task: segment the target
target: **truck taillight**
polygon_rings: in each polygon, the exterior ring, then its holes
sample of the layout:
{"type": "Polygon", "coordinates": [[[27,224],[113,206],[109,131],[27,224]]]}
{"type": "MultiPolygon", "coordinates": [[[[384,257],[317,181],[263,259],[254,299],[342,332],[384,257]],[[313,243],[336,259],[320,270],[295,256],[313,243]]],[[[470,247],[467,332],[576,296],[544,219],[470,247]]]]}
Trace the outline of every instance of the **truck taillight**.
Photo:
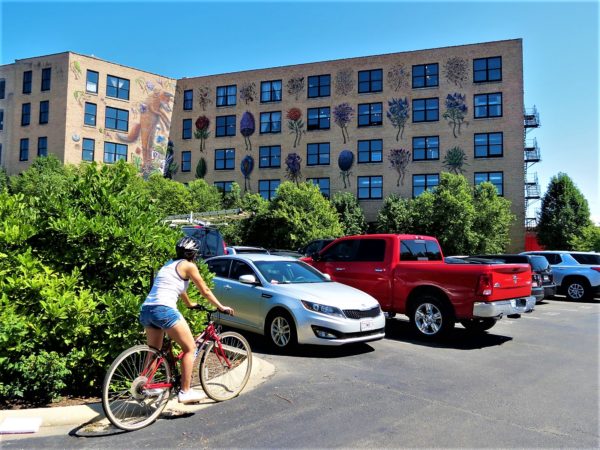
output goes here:
{"type": "Polygon", "coordinates": [[[492,295],[493,289],[492,283],[491,276],[487,274],[483,274],[485,275],[480,275],[478,283],[477,292],[478,295],[488,296],[492,295]]]}
{"type": "Polygon", "coordinates": [[[535,273],[532,273],[532,287],[539,287],[542,285],[542,281],[540,275],[535,273]]]}

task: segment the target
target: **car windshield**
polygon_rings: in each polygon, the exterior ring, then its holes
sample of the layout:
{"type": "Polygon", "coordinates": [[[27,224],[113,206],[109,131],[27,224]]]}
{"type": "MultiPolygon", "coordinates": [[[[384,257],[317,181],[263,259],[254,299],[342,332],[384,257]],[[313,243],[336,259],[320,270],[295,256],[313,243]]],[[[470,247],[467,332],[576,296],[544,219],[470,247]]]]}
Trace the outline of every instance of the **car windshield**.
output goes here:
{"type": "Polygon", "coordinates": [[[572,253],[570,254],[579,264],[590,265],[600,265],[600,254],[595,254],[572,253]]]}
{"type": "Polygon", "coordinates": [[[329,280],[323,276],[320,272],[308,265],[300,261],[255,261],[255,265],[266,280],[272,284],[312,283],[319,283],[328,282],[329,280]]]}
{"type": "Polygon", "coordinates": [[[536,271],[544,271],[549,269],[549,263],[547,259],[545,257],[541,256],[530,256],[530,260],[532,264],[533,269],[536,271]]]}

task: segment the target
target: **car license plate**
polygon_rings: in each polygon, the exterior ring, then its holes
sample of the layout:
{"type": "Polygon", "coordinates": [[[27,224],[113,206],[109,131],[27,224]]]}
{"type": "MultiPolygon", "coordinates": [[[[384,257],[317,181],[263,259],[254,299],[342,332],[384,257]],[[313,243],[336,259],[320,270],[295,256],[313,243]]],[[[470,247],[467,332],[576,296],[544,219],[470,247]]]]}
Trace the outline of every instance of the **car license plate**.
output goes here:
{"type": "Polygon", "coordinates": [[[544,275],[543,278],[544,281],[549,281],[549,277],[548,275],[544,275]]]}
{"type": "Polygon", "coordinates": [[[374,322],[371,320],[364,320],[360,322],[360,329],[361,331],[365,331],[372,330],[374,327],[374,322]]]}

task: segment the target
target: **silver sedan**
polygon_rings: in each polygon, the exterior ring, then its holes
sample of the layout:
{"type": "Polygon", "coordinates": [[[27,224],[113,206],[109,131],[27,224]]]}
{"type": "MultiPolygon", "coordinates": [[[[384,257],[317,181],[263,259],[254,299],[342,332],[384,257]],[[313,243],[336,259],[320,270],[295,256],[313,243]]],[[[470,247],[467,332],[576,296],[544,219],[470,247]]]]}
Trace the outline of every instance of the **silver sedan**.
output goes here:
{"type": "Polygon", "coordinates": [[[211,271],[215,273],[213,291],[222,303],[234,308],[235,316],[221,316],[219,321],[225,325],[265,335],[276,349],[285,350],[297,344],[338,345],[382,339],[385,334],[385,319],[378,303],[373,297],[352,287],[331,281],[329,277],[303,262],[290,257],[282,257],[264,254],[238,254],[211,258],[206,261],[211,271]]]}

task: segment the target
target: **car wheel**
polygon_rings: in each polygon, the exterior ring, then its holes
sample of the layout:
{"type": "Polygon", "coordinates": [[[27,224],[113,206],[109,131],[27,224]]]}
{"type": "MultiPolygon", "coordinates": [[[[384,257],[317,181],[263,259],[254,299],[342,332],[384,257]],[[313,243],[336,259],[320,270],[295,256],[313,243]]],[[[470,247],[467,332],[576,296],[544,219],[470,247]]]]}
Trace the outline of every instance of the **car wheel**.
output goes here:
{"type": "Polygon", "coordinates": [[[583,300],[589,298],[590,290],[589,285],[586,280],[580,279],[571,279],[566,282],[564,290],[566,295],[568,299],[574,301],[578,301],[583,300]]]}
{"type": "Polygon", "coordinates": [[[481,333],[492,328],[496,324],[497,320],[493,318],[475,318],[467,320],[463,320],[460,322],[467,331],[474,333],[481,333]]]}
{"type": "Polygon", "coordinates": [[[284,350],[288,350],[294,347],[297,342],[297,336],[295,324],[288,312],[281,310],[277,310],[270,314],[267,323],[267,328],[265,334],[268,338],[271,344],[275,349],[280,351],[284,350]]]}
{"type": "Polygon", "coordinates": [[[448,306],[441,300],[437,297],[432,295],[423,295],[414,302],[411,310],[410,319],[414,329],[420,336],[429,339],[434,339],[443,336],[453,328],[455,321],[454,316],[448,306]]]}

